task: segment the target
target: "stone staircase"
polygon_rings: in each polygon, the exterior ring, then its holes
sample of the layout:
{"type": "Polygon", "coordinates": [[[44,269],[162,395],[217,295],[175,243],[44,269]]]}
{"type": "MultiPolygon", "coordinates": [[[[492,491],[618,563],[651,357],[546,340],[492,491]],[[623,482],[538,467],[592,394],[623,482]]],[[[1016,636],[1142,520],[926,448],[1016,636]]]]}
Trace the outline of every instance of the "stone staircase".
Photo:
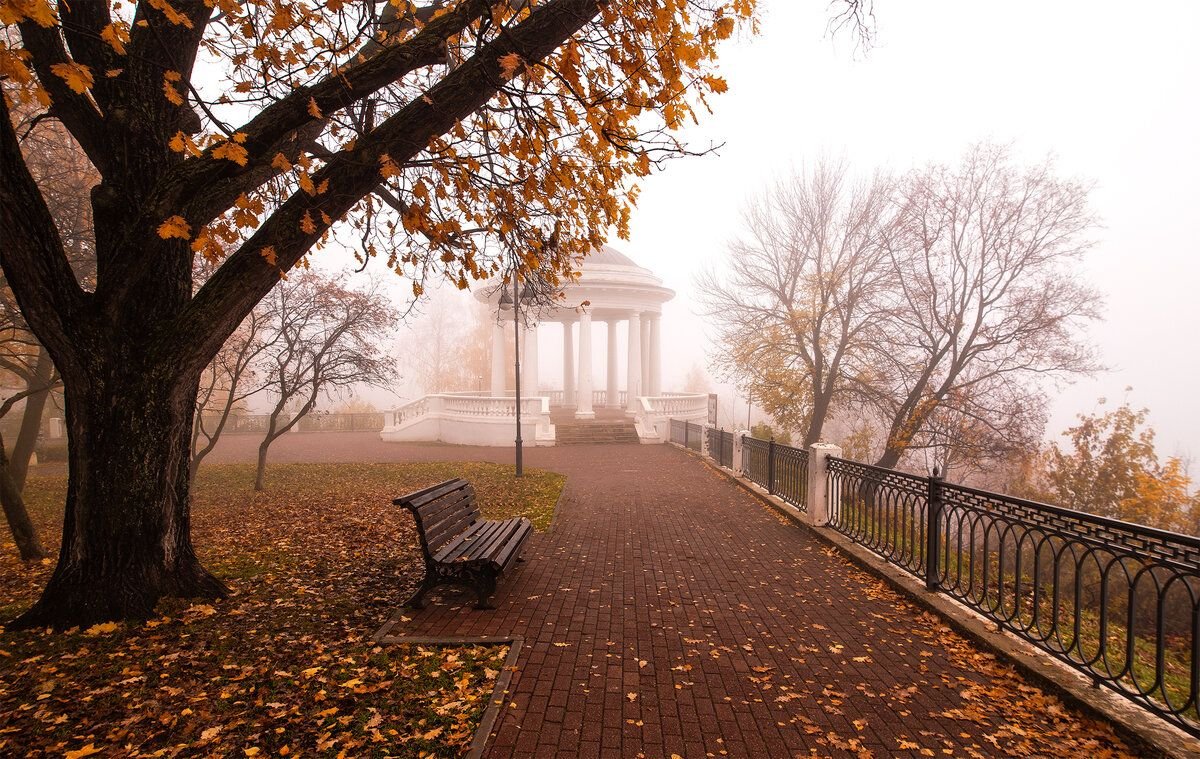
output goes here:
{"type": "Polygon", "coordinates": [[[551,421],[555,426],[556,436],[556,445],[635,443],[639,442],[633,419],[626,417],[622,411],[607,409],[597,410],[597,417],[592,420],[575,420],[573,409],[557,408],[551,410],[551,421]]]}

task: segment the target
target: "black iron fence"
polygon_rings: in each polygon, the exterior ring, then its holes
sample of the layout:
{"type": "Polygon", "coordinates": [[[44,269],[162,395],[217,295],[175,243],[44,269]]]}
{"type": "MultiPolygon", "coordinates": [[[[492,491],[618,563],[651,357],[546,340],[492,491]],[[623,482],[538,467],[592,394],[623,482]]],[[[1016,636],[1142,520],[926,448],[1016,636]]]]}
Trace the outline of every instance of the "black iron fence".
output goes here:
{"type": "Polygon", "coordinates": [[[803,449],[744,436],[742,446],[742,467],[744,475],[749,479],[803,512],[807,512],[808,482],[808,452],[803,449]]]}
{"type": "Polygon", "coordinates": [[[709,454],[719,465],[729,468],[733,467],[733,433],[712,427],[704,428],[706,434],[709,454]]]}
{"type": "Polygon", "coordinates": [[[925,581],[928,588],[951,596],[1020,637],[1196,736],[1200,731],[1200,539],[943,482],[938,477],[921,477],[830,457],[828,467],[830,526],[925,581]]]}
{"type": "Polygon", "coordinates": [[[703,437],[705,429],[703,425],[697,424],[684,420],[671,419],[670,424],[670,441],[697,451],[702,450],[703,437]]]}

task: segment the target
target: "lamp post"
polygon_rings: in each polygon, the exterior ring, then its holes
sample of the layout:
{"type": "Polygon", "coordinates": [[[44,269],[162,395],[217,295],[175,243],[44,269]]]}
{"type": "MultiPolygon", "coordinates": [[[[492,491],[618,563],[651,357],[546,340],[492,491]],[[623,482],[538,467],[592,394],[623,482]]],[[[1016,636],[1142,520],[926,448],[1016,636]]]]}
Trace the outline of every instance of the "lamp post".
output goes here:
{"type": "Polygon", "coordinates": [[[521,427],[521,410],[522,404],[520,378],[520,333],[521,329],[520,304],[522,300],[528,302],[536,297],[535,293],[530,289],[527,282],[518,296],[516,271],[513,275],[513,288],[511,296],[507,289],[503,290],[499,303],[500,310],[514,310],[514,377],[516,430],[515,439],[515,477],[523,477],[523,457],[521,427]]]}

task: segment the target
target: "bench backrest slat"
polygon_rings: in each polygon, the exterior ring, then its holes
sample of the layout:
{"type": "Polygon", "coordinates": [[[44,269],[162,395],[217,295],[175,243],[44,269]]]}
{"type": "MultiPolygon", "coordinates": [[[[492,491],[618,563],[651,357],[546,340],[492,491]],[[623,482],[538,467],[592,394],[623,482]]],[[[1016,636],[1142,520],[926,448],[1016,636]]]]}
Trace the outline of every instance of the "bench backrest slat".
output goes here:
{"type": "Polygon", "coordinates": [[[473,487],[463,479],[454,479],[420,490],[393,502],[413,512],[423,549],[431,556],[446,543],[464,531],[480,517],[473,487]]]}

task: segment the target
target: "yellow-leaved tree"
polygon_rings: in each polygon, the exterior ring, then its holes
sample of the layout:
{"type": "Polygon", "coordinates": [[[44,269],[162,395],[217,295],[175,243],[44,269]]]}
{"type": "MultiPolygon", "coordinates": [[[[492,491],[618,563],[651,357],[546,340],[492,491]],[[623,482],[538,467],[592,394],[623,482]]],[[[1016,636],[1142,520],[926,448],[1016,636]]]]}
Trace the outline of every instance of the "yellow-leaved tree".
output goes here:
{"type": "Polygon", "coordinates": [[[1074,509],[1158,528],[1196,534],[1196,520],[1200,515],[1200,494],[1191,494],[1191,481],[1181,460],[1173,456],[1160,463],[1154,444],[1154,430],[1146,425],[1147,409],[1134,410],[1126,401],[1112,411],[1079,416],[1079,423],[1065,432],[1071,443],[1066,449],[1054,444],[1049,451],[1046,474],[1052,502],[1074,509]]]}
{"type": "Polygon", "coordinates": [[[189,444],[198,378],[229,335],[286,272],[322,246],[349,248],[410,278],[416,296],[431,277],[460,285],[501,272],[500,253],[519,251],[522,267],[561,279],[613,228],[624,234],[639,179],[665,160],[688,152],[676,132],[726,86],[715,70],[718,43],[753,21],[754,0],[279,0],[268,3],[239,0],[0,0],[0,188],[1,264],[26,320],[62,374],[70,439],[68,488],[61,554],[43,596],[16,624],[70,626],[149,615],[161,595],[220,596],[226,588],[197,562],[189,534],[189,444]],[[21,139],[50,119],[61,123],[81,147],[98,174],[92,191],[95,283],[82,283],[70,266],[45,194],[21,157],[21,139]],[[205,283],[193,289],[193,262],[201,255],[217,266],[205,283]],[[11,114],[16,103],[34,106],[35,116],[18,129],[11,114]]]}

